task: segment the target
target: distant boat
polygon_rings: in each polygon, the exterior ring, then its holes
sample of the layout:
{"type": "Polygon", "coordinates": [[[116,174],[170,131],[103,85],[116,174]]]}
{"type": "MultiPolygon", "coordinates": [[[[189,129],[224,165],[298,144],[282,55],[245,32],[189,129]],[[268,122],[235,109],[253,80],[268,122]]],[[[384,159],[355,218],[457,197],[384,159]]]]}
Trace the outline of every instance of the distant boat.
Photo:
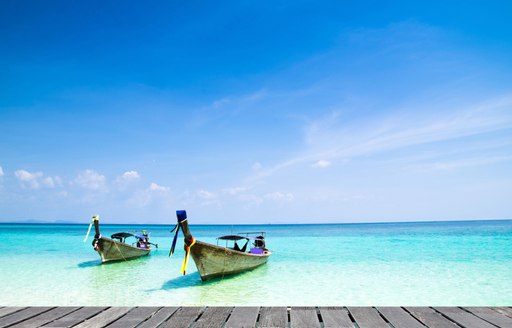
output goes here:
{"type": "Polygon", "coordinates": [[[180,226],[183,230],[186,250],[186,255],[182,270],[185,275],[188,253],[191,254],[202,280],[205,281],[238,273],[256,268],[266,263],[272,253],[266,248],[265,241],[265,232],[256,232],[240,233],[236,235],[230,235],[222,236],[217,238],[217,245],[207,243],[194,239],[190,232],[187,221],[186,211],[177,211],[178,224],[176,227],[176,233],[171,250],[171,256],[176,243],[176,237],[180,226]],[[219,242],[225,242],[226,246],[220,246],[219,242]],[[254,234],[257,237],[249,237],[254,234]]]}
{"type": "MultiPolygon", "coordinates": [[[[138,234],[127,232],[120,232],[112,234],[110,239],[102,236],[99,229],[99,217],[95,215],[91,224],[94,224],[95,230],[95,236],[91,246],[99,253],[102,263],[114,261],[124,261],[148,255],[152,249],[151,245],[158,247],[158,245],[149,242],[149,236],[144,230],[142,234],[138,234]]],[[[91,228],[89,225],[89,230],[85,240],[86,240],[91,228]]]]}

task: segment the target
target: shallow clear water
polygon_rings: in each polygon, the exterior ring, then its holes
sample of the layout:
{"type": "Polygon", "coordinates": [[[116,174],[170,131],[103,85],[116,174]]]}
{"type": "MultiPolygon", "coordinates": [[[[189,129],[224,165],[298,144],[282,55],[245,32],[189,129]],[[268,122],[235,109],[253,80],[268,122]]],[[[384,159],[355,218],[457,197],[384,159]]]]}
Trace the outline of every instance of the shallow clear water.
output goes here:
{"type": "Polygon", "coordinates": [[[216,236],[244,231],[267,231],[267,247],[274,252],[266,265],[251,271],[220,280],[202,283],[191,258],[186,277],[179,273],[184,254],[181,234],[175,255],[168,257],[172,237],[170,233],[171,226],[135,226],[101,225],[102,234],[107,236],[115,232],[146,229],[151,231],[152,242],[158,243],[160,248],[146,257],[130,261],[102,265],[99,256],[91,247],[92,235],[86,243],[82,242],[87,230],[87,225],[56,225],[0,224],[0,236],[2,244],[0,255],[0,276],[1,282],[0,305],[127,305],[386,305],[512,305],[512,221],[474,221],[468,222],[307,225],[216,226],[191,226],[191,231],[197,239],[214,243],[216,236]]]}

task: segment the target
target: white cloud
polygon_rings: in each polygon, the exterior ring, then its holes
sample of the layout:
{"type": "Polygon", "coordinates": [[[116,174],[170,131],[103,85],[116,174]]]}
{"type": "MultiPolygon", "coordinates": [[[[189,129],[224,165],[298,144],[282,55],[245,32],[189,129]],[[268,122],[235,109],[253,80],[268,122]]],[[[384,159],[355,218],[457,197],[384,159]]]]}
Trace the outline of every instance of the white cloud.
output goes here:
{"type": "Polygon", "coordinates": [[[147,206],[151,204],[156,200],[160,200],[165,203],[170,203],[172,199],[171,197],[170,188],[165,186],[162,186],[154,182],[153,182],[145,189],[140,189],[134,192],[132,196],[128,201],[128,203],[137,207],[143,207],[147,206]]]}
{"type": "Polygon", "coordinates": [[[152,182],[149,187],[148,190],[152,192],[167,192],[171,189],[169,187],[161,186],[153,182],[152,182]]]}
{"type": "Polygon", "coordinates": [[[241,193],[247,190],[247,188],[241,187],[230,187],[232,188],[227,188],[223,190],[225,192],[229,194],[229,195],[233,195],[233,196],[241,193]]]}
{"type": "Polygon", "coordinates": [[[261,169],[262,168],[262,164],[258,162],[256,162],[252,165],[252,169],[255,171],[257,171],[261,169]]]}
{"type": "Polygon", "coordinates": [[[87,169],[87,170],[80,172],[76,178],[74,179],[73,183],[83,188],[93,190],[102,190],[106,189],[106,177],[93,170],[87,169]]]}
{"type": "Polygon", "coordinates": [[[0,165],[0,177],[3,177],[4,176],[4,172],[2,167],[0,165]]]}
{"type": "Polygon", "coordinates": [[[264,195],[264,199],[270,200],[278,202],[286,202],[293,201],[294,197],[295,196],[291,193],[273,192],[274,193],[269,193],[264,195]]]}
{"type": "Polygon", "coordinates": [[[46,176],[41,172],[31,172],[24,170],[18,170],[14,172],[15,177],[19,180],[23,187],[27,187],[33,189],[37,189],[41,187],[51,188],[55,188],[57,186],[61,186],[62,184],[60,177],[52,177],[46,176]]]}
{"type": "Polygon", "coordinates": [[[325,168],[331,165],[332,163],[330,161],[324,160],[320,160],[318,161],[311,166],[314,168],[325,168]]]}
{"type": "Polygon", "coordinates": [[[32,173],[28,171],[24,170],[18,170],[14,172],[15,177],[24,185],[22,186],[27,186],[33,189],[37,189],[40,187],[40,183],[38,180],[43,176],[43,172],[36,172],[32,173]]]}
{"type": "Polygon", "coordinates": [[[197,192],[197,195],[201,198],[207,200],[215,199],[217,196],[213,193],[208,191],[202,190],[201,190],[197,192]]]}
{"type": "Polygon", "coordinates": [[[53,178],[51,177],[46,177],[42,179],[41,180],[41,184],[49,188],[54,188],[56,184],[53,178]]]}
{"type": "Polygon", "coordinates": [[[124,173],[123,174],[120,178],[121,179],[128,182],[134,181],[140,179],[140,176],[137,171],[135,171],[131,170],[133,171],[128,171],[124,173]]]}
{"type": "Polygon", "coordinates": [[[115,183],[117,186],[121,191],[125,190],[129,187],[128,186],[137,181],[140,180],[140,176],[138,172],[136,171],[130,170],[132,171],[127,171],[125,172],[120,176],[116,178],[115,183]]]}
{"type": "Polygon", "coordinates": [[[217,195],[214,193],[204,190],[198,190],[197,195],[200,200],[200,204],[201,206],[214,205],[220,205],[220,202],[217,195]]]}

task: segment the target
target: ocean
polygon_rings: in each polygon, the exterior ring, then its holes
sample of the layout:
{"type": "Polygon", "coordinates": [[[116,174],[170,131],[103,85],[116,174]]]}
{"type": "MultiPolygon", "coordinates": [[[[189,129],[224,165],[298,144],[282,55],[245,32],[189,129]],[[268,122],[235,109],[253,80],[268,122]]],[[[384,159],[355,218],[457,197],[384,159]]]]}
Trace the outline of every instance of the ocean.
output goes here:
{"type": "Polygon", "coordinates": [[[172,240],[171,225],[101,225],[101,233],[106,236],[118,231],[151,231],[151,241],[160,245],[149,256],[129,261],[102,265],[99,256],[91,246],[93,231],[85,244],[83,241],[88,225],[47,224],[0,224],[0,240],[2,245],[0,255],[0,306],[71,306],[75,305],[144,306],[155,305],[210,306],[221,305],[294,306],[309,305],[330,306],[334,305],[353,306],[385,305],[392,306],[503,306],[512,304],[512,220],[494,221],[296,225],[191,225],[191,232],[199,240],[214,243],[217,236],[247,231],[267,231],[267,248],[273,252],[267,264],[248,272],[207,282],[202,282],[191,258],[185,277],[179,272],[184,255],[182,234],[179,239],[176,253],[172,257],[168,256],[172,240]]]}

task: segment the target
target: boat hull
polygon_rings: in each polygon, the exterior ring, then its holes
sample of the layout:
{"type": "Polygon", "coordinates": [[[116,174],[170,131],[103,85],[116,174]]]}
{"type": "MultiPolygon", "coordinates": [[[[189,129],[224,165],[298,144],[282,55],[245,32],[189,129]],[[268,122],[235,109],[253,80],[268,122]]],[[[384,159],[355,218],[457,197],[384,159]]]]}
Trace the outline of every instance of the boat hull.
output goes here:
{"type": "Polygon", "coordinates": [[[229,248],[213,245],[199,241],[196,241],[194,245],[190,249],[190,253],[196,265],[202,280],[205,281],[216,278],[234,274],[256,268],[266,263],[271,253],[271,252],[267,250],[262,254],[251,254],[233,250],[229,248]]]}
{"type": "Polygon", "coordinates": [[[152,249],[150,248],[143,249],[136,247],[107,238],[101,237],[98,242],[98,252],[100,256],[103,263],[113,261],[122,261],[136,258],[148,255],[152,249]]]}

